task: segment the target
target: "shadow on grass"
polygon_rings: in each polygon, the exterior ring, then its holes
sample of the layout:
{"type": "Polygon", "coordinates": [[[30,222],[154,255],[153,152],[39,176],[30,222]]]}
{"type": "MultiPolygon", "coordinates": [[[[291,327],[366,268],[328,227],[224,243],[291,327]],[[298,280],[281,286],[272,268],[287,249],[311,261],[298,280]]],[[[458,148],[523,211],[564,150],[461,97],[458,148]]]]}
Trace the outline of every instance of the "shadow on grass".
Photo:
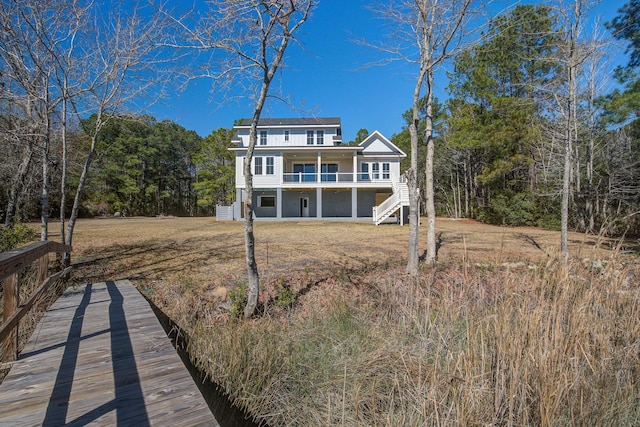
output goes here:
{"type": "Polygon", "coordinates": [[[545,252],[544,250],[539,244],[532,236],[522,233],[513,233],[513,235],[516,239],[523,240],[541,251],[545,252]]]}
{"type": "MultiPolygon", "coordinates": [[[[442,247],[445,241],[443,238],[443,233],[442,231],[437,233],[436,238],[436,244],[435,253],[436,257],[437,257],[441,247],[442,247]]],[[[427,247],[419,257],[419,262],[424,262],[427,258],[428,253],[428,249],[427,247]]]]}
{"type": "MultiPolygon", "coordinates": [[[[214,258],[226,259],[240,256],[244,250],[243,244],[230,244],[213,247],[209,238],[192,238],[182,242],[154,240],[128,245],[115,245],[108,248],[101,248],[97,254],[93,254],[73,264],[83,281],[92,282],[105,280],[107,275],[109,279],[130,278],[144,279],[187,270],[214,258]]],[[[232,240],[222,235],[218,241],[232,240]]]]}

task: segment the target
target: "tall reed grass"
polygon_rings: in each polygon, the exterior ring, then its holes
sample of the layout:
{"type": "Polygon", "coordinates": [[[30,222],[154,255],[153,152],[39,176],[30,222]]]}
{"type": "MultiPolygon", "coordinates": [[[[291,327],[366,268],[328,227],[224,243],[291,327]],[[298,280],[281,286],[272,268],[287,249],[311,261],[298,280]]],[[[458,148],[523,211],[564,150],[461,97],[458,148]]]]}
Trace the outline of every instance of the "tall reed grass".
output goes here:
{"type": "Polygon", "coordinates": [[[291,309],[248,322],[232,319],[225,323],[203,315],[183,319],[191,336],[189,351],[199,365],[228,392],[232,401],[252,414],[256,420],[274,426],[327,426],[521,425],[640,425],[640,271],[637,264],[622,265],[614,259],[602,268],[576,261],[568,265],[555,259],[539,265],[512,270],[488,266],[477,267],[452,263],[423,270],[418,281],[405,275],[400,268],[382,268],[350,278],[335,275],[339,280],[321,282],[300,297],[291,309]]]}

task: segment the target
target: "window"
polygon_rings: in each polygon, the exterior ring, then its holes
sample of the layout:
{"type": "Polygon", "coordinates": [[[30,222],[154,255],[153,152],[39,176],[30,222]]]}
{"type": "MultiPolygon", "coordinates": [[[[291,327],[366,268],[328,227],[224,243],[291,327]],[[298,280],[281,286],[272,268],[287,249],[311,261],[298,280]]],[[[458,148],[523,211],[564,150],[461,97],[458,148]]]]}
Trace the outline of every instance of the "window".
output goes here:
{"type": "Polygon", "coordinates": [[[307,131],[307,145],[313,145],[314,141],[314,131],[307,131]]]}
{"type": "Polygon", "coordinates": [[[390,179],[390,164],[388,163],[383,163],[382,166],[382,178],[385,179],[390,179]]]}
{"type": "Polygon", "coordinates": [[[260,131],[260,136],[259,145],[267,145],[267,131],[260,131]]]}
{"type": "Polygon", "coordinates": [[[364,181],[369,181],[369,176],[368,172],[369,170],[368,165],[369,167],[368,163],[362,163],[361,166],[361,180],[364,181]]]}
{"type": "Polygon", "coordinates": [[[316,180],[315,172],[316,168],[316,164],[294,164],[294,174],[298,175],[294,178],[294,182],[315,182],[316,180]]]}
{"type": "Polygon", "coordinates": [[[323,145],[324,143],[324,131],[322,130],[318,130],[316,134],[316,139],[317,139],[316,143],[319,145],[323,145]]]}
{"type": "Polygon", "coordinates": [[[269,175],[274,175],[274,157],[266,157],[266,174],[269,175]]]}
{"type": "Polygon", "coordinates": [[[322,176],[321,177],[321,181],[326,182],[336,182],[338,174],[338,164],[321,164],[322,171],[321,169],[322,176]]]}
{"type": "Polygon", "coordinates": [[[372,178],[375,179],[379,179],[379,163],[373,163],[371,164],[372,174],[372,178]]]}
{"type": "Polygon", "coordinates": [[[254,162],[254,175],[262,175],[262,165],[263,167],[262,157],[255,157],[254,162]]]}
{"type": "Polygon", "coordinates": [[[284,141],[289,141],[289,137],[290,133],[289,130],[284,130],[284,141]]]}
{"type": "Polygon", "coordinates": [[[271,208],[275,207],[275,196],[258,196],[258,207],[263,208],[271,208]]]}

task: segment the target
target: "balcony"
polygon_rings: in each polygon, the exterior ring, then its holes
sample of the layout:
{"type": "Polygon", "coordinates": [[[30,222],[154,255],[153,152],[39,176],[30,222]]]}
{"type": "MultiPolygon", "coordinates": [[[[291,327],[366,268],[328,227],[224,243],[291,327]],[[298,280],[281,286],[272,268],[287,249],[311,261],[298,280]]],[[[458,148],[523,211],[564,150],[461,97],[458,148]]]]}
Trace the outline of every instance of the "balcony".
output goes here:
{"type": "Polygon", "coordinates": [[[285,184],[300,183],[330,183],[334,182],[339,183],[379,183],[391,185],[392,181],[390,175],[386,174],[366,172],[353,173],[353,172],[326,172],[321,173],[303,172],[296,172],[294,173],[284,173],[282,182],[285,184]]]}
{"type": "Polygon", "coordinates": [[[319,182],[354,182],[354,174],[350,172],[346,173],[320,173],[299,172],[295,173],[283,173],[283,183],[319,182]],[[319,177],[321,181],[317,181],[319,177]]]}

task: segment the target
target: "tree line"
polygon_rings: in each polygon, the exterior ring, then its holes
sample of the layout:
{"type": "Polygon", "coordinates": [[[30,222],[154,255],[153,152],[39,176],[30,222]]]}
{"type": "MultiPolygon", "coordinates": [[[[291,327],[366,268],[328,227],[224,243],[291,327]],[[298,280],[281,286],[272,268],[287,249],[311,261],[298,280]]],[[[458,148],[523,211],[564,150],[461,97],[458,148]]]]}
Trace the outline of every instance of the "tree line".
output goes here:
{"type": "MultiPolygon", "coordinates": [[[[124,215],[155,216],[163,215],[186,216],[214,215],[215,204],[230,204],[234,198],[235,158],[228,149],[231,144],[231,130],[220,128],[204,138],[169,120],[159,121],[148,115],[115,117],[104,126],[98,135],[94,158],[85,185],[84,192],[78,213],[79,217],[112,216],[116,213],[124,215]]],[[[95,126],[95,116],[81,121],[78,129],[67,134],[68,151],[67,186],[76,189],[82,171],[83,157],[91,140],[83,129],[95,126]]],[[[29,220],[40,216],[41,188],[37,175],[37,161],[32,157],[28,166],[30,172],[16,199],[13,218],[29,220]]],[[[9,193],[23,154],[15,146],[3,154],[0,186],[1,191],[0,199],[5,226],[9,218],[6,214],[9,193]]],[[[58,217],[61,211],[60,139],[55,137],[50,141],[51,189],[49,196],[49,217],[58,217]]],[[[71,212],[73,200],[67,200],[64,211],[71,212]]]]}
{"type": "MultiPolygon", "coordinates": [[[[568,94],[566,51],[568,35],[560,24],[562,19],[557,10],[547,5],[519,5],[512,10],[491,19],[482,41],[452,57],[452,69],[447,72],[449,98],[441,103],[434,99],[431,113],[427,113],[427,101],[423,96],[418,103],[420,145],[418,151],[420,171],[424,171],[427,147],[424,138],[428,114],[433,120],[436,128],[434,165],[435,201],[438,214],[458,218],[472,218],[492,224],[538,226],[560,230],[565,150],[567,126],[572,130],[571,149],[569,153],[568,222],[571,229],[615,236],[640,234],[640,125],[637,114],[639,84],[636,75],[637,61],[615,69],[619,89],[608,92],[603,89],[608,78],[605,54],[614,47],[605,37],[580,40],[575,49],[582,55],[575,77],[575,92],[568,94]],[[570,97],[575,114],[571,117],[565,100],[570,97]]],[[[638,7],[636,0],[621,10],[619,17],[608,25],[614,36],[624,39],[633,32],[629,27],[638,7]]],[[[409,149],[412,114],[411,109],[403,115],[408,125],[391,140],[404,149],[409,149]]],[[[418,172],[419,187],[425,189],[424,172],[418,172]]]]}

